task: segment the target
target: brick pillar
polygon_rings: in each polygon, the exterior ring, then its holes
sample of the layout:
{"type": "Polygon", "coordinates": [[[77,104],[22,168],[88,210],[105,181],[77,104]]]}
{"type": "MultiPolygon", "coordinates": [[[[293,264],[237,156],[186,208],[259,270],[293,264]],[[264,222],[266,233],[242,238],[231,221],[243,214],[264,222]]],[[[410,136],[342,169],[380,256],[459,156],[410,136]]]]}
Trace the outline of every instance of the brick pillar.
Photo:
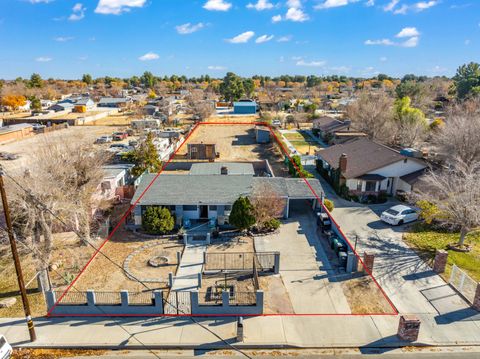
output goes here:
{"type": "Polygon", "coordinates": [[[480,283],[478,283],[477,286],[474,298],[472,307],[478,311],[480,311],[480,283]]]}
{"type": "Polygon", "coordinates": [[[420,327],[420,320],[416,316],[412,315],[402,315],[400,318],[398,330],[397,335],[401,340],[413,342],[417,340],[418,338],[420,327]]]}
{"type": "Polygon", "coordinates": [[[437,250],[436,253],[434,261],[433,269],[436,273],[440,274],[445,272],[445,270],[448,258],[448,252],[444,250],[437,250]]]}
{"type": "Polygon", "coordinates": [[[370,254],[366,252],[365,252],[363,257],[364,269],[365,274],[367,271],[365,270],[368,270],[369,273],[373,273],[374,263],[375,256],[374,254],[370,254]]]}

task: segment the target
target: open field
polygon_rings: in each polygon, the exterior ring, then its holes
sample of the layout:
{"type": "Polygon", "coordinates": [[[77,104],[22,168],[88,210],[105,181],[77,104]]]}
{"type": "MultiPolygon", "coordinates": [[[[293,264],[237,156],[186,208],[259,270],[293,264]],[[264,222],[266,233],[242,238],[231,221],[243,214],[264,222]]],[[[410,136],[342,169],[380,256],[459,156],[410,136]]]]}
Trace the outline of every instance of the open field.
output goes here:
{"type": "MultiPolygon", "coordinates": [[[[459,239],[459,233],[453,233],[438,231],[420,223],[412,225],[412,231],[404,235],[406,242],[418,253],[421,258],[430,263],[433,263],[436,249],[447,249],[447,245],[457,243],[459,239]]],[[[446,271],[442,276],[448,281],[453,263],[469,274],[475,280],[480,281],[480,232],[478,232],[467,235],[465,243],[472,246],[471,252],[464,253],[448,250],[448,261],[446,271]]]]}
{"type": "Polygon", "coordinates": [[[235,123],[252,123],[250,122],[260,121],[260,120],[259,116],[255,115],[225,115],[223,116],[213,116],[205,120],[205,122],[222,123],[222,122],[235,123]]]}
{"type": "Polygon", "coordinates": [[[131,114],[127,113],[119,113],[114,115],[113,115],[85,124],[85,126],[129,126],[131,122],[132,119],[131,114]]]}
{"type": "Polygon", "coordinates": [[[288,171],[283,162],[284,158],[278,146],[272,138],[273,142],[268,144],[260,144],[256,143],[254,126],[244,125],[201,125],[195,131],[179,151],[177,155],[177,159],[184,159],[187,153],[187,143],[212,143],[216,145],[216,150],[220,155],[216,161],[227,162],[249,161],[268,160],[276,176],[284,177],[288,176],[288,171]]]}

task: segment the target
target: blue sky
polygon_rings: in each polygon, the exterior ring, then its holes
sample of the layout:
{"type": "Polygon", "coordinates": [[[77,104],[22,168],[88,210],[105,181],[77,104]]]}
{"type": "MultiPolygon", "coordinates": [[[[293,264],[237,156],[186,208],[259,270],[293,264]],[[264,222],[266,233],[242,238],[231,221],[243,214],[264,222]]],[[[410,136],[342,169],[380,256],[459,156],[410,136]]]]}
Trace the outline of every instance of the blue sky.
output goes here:
{"type": "Polygon", "coordinates": [[[228,70],[244,76],[259,74],[274,76],[282,74],[372,76],[380,72],[395,76],[411,73],[430,75],[452,75],[460,64],[472,61],[480,62],[480,0],[162,0],[0,0],[0,78],[26,77],[36,71],[46,78],[79,78],[84,72],[97,76],[112,76],[127,77],[148,70],[158,75],[183,74],[190,76],[206,74],[221,78],[228,70]]]}

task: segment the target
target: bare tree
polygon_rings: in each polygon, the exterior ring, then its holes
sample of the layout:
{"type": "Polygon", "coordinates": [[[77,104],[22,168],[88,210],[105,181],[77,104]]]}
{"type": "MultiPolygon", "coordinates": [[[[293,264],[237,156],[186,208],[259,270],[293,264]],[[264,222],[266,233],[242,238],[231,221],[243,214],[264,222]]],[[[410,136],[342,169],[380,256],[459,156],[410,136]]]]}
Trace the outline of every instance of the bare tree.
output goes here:
{"type": "Polygon", "coordinates": [[[436,144],[440,153],[445,154],[452,164],[459,159],[467,165],[472,165],[480,161],[480,98],[478,98],[455,106],[450,110],[446,118],[444,126],[439,129],[434,135],[432,139],[432,143],[436,144]]]}
{"type": "Polygon", "coordinates": [[[212,100],[207,100],[204,91],[200,89],[192,89],[190,93],[186,98],[187,105],[189,110],[189,113],[196,117],[201,121],[211,116],[214,112],[214,105],[212,100]]]}
{"type": "Polygon", "coordinates": [[[250,199],[250,201],[253,207],[253,211],[257,224],[260,228],[264,228],[265,224],[274,219],[281,217],[285,208],[286,201],[279,196],[278,192],[274,189],[272,184],[268,183],[261,183],[256,185],[250,199]]]}
{"type": "Polygon", "coordinates": [[[420,194],[420,198],[434,205],[436,209],[432,215],[444,225],[454,229],[460,229],[460,237],[457,245],[461,247],[464,245],[465,238],[468,233],[480,227],[480,161],[474,164],[468,165],[458,160],[455,169],[451,170],[445,170],[437,173],[431,172],[426,176],[425,181],[428,187],[428,190],[420,194]]]}
{"type": "Polygon", "coordinates": [[[351,120],[355,128],[367,134],[369,138],[383,142],[391,142],[393,137],[392,128],[392,109],[393,101],[386,93],[382,92],[373,94],[367,91],[362,91],[356,101],[348,106],[346,110],[347,115],[351,120]]]}

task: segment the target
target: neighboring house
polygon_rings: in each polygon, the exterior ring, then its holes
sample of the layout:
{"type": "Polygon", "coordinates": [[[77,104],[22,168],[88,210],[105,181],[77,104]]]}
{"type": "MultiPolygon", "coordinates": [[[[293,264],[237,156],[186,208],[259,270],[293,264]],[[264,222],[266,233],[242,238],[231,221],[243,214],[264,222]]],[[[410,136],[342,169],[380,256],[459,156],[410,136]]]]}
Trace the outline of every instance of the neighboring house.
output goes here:
{"type": "Polygon", "coordinates": [[[330,141],[329,140],[329,144],[339,144],[347,142],[358,138],[367,137],[366,133],[354,131],[335,131],[330,141]]]}
{"type": "Polygon", "coordinates": [[[342,144],[335,145],[317,152],[317,168],[322,175],[329,180],[336,189],[341,192],[342,186],[346,186],[350,195],[378,195],[383,192],[389,195],[395,195],[398,191],[411,192],[415,176],[420,176],[422,171],[427,167],[423,160],[401,155],[399,152],[365,138],[359,138],[342,144]]]}
{"type": "Polygon", "coordinates": [[[118,98],[108,97],[105,97],[101,98],[96,107],[122,108],[125,108],[131,101],[131,99],[124,97],[118,98]]]}
{"type": "Polygon", "coordinates": [[[94,101],[90,98],[86,97],[87,98],[81,98],[76,101],[75,100],[74,106],[75,104],[75,111],[78,112],[85,112],[90,111],[94,109],[95,105],[94,101]]]}
{"type": "Polygon", "coordinates": [[[217,156],[215,144],[205,144],[202,143],[198,144],[187,144],[187,155],[189,159],[202,160],[209,160],[214,161],[217,156]]]}
{"type": "Polygon", "coordinates": [[[175,143],[173,143],[167,138],[155,138],[153,142],[156,147],[158,154],[160,160],[164,161],[168,159],[171,154],[175,151],[176,147],[175,143]]]}
{"type": "Polygon", "coordinates": [[[134,178],[131,173],[134,166],[133,164],[112,164],[103,166],[104,176],[94,198],[98,200],[111,200],[118,197],[123,198],[125,197],[124,192],[125,192],[123,187],[128,186],[132,186],[132,195],[133,193],[134,178]]]}
{"type": "Polygon", "coordinates": [[[154,116],[156,112],[160,111],[159,110],[159,107],[151,104],[148,104],[143,107],[143,111],[144,115],[150,116],[154,116]]]}
{"type": "Polygon", "coordinates": [[[154,119],[142,119],[140,120],[132,120],[131,123],[131,127],[134,129],[139,130],[152,129],[156,129],[160,128],[160,124],[161,124],[160,120],[154,119]]]}
{"type": "Polygon", "coordinates": [[[234,202],[241,196],[247,196],[252,194],[256,188],[262,188],[266,184],[271,186],[272,190],[276,192],[279,197],[285,200],[285,205],[283,213],[284,217],[288,218],[291,201],[298,200],[301,204],[308,200],[313,208],[317,206],[316,196],[321,197],[323,190],[318,179],[309,179],[308,183],[314,190],[316,194],[312,193],[310,188],[303,179],[295,178],[271,177],[253,177],[253,165],[249,171],[241,164],[223,163],[220,167],[220,172],[223,167],[231,168],[234,173],[238,171],[246,173],[244,174],[218,173],[219,166],[215,163],[206,163],[189,175],[162,175],[157,178],[157,174],[144,174],[131,203],[136,205],[134,212],[134,224],[138,229],[142,224],[142,215],[148,206],[160,206],[168,208],[175,217],[177,226],[185,225],[189,221],[212,221],[221,226],[228,224],[229,216],[234,202]]]}
{"type": "Polygon", "coordinates": [[[72,102],[68,101],[61,101],[49,107],[48,110],[56,112],[64,111],[69,112],[73,111],[74,107],[74,105],[72,102]]]}
{"type": "Polygon", "coordinates": [[[17,124],[1,127],[0,128],[0,143],[9,142],[7,141],[17,140],[32,136],[34,135],[32,125],[24,123],[17,124]]]}
{"type": "Polygon", "coordinates": [[[257,103],[254,101],[249,101],[251,100],[247,101],[244,101],[234,102],[234,114],[243,114],[245,115],[256,114],[257,110],[257,103]]]}
{"type": "Polygon", "coordinates": [[[50,100],[40,100],[41,104],[41,106],[42,110],[46,110],[47,109],[53,105],[54,105],[54,102],[50,100]]]}
{"type": "Polygon", "coordinates": [[[342,130],[350,130],[351,121],[347,120],[343,121],[337,119],[329,116],[323,116],[313,121],[313,133],[327,141],[333,137],[334,132],[342,130]]]}

